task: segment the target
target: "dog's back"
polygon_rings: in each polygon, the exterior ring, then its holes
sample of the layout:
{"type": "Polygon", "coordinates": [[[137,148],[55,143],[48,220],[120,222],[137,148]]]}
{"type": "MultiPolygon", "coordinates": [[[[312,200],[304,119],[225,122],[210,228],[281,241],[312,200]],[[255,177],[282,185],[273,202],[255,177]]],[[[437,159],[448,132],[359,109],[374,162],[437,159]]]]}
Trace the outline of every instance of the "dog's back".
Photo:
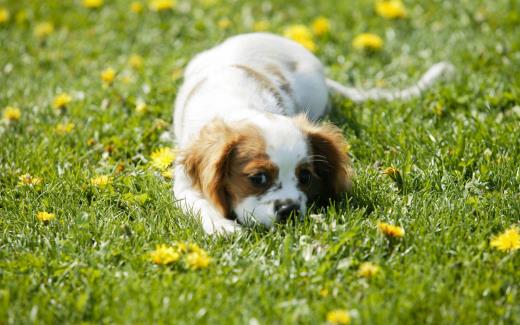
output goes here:
{"type": "Polygon", "coordinates": [[[255,33],[236,36],[211,49],[200,54],[191,61],[186,70],[184,83],[179,92],[175,105],[175,135],[179,144],[183,144],[194,135],[205,124],[216,117],[226,120],[236,120],[254,115],[254,111],[292,116],[304,112],[310,119],[315,120],[323,115],[327,107],[328,93],[322,66],[317,58],[300,45],[283,37],[262,33],[255,33]],[[183,125],[190,125],[190,129],[186,130],[183,125]]]}

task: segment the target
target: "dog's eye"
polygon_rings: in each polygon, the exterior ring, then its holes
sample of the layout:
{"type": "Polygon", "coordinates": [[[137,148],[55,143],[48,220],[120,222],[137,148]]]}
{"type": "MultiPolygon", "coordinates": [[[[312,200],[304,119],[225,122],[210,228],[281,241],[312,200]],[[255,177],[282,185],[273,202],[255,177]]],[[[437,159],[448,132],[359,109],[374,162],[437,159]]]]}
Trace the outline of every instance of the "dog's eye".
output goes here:
{"type": "Polygon", "coordinates": [[[305,185],[309,185],[311,182],[311,176],[312,176],[310,171],[306,169],[302,169],[299,173],[298,178],[300,184],[305,185]]]}
{"type": "Polygon", "coordinates": [[[262,187],[267,185],[269,179],[267,174],[263,172],[258,172],[260,173],[253,174],[248,176],[249,179],[255,186],[262,187]]]}

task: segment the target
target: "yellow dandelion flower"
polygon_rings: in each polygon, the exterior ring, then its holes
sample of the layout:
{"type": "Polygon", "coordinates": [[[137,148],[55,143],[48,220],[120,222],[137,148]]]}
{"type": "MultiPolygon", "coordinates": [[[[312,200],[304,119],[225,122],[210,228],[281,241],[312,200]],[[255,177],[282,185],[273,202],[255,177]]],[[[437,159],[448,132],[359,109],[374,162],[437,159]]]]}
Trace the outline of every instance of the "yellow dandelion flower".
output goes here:
{"type": "Polygon", "coordinates": [[[162,176],[166,179],[170,180],[174,178],[174,169],[170,168],[166,170],[161,173],[162,176]]]}
{"type": "Polygon", "coordinates": [[[325,298],[325,297],[329,296],[329,290],[326,288],[322,288],[319,292],[319,294],[320,296],[325,298]]]}
{"type": "Polygon", "coordinates": [[[37,186],[41,184],[43,181],[42,177],[32,176],[29,174],[19,175],[19,185],[33,186],[37,186]]]}
{"type": "Polygon", "coordinates": [[[27,11],[23,10],[21,10],[16,13],[15,18],[16,23],[20,25],[24,23],[28,18],[27,11]]]}
{"type": "Polygon", "coordinates": [[[109,67],[102,71],[100,75],[102,80],[104,84],[109,85],[111,85],[113,82],[116,76],[116,72],[113,68],[109,67]]]}
{"type": "Polygon", "coordinates": [[[144,61],[142,56],[136,54],[132,54],[134,55],[131,55],[128,62],[131,68],[135,69],[136,70],[140,70],[143,66],[144,61]]]}
{"type": "Polygon", "coordinates": [[[253,29],[255,32],[259,32],[266,31],[270,28],[270,22],[266,20],[261,20],[253,23],[253,29]]]}
{"type": "Polygon", "coordinates": [[[72,101],[72,97],[68,94],[66,93],[62,93],[53,98],[53,107],[56,109],[61,109],[66,108],[67,105],[72,101]]]}
{"type": "Polygon", "coordinates": [[[341,309],[336,309],[328,312],[326,316],[327,322],[331,324],[340,324],[344,325],[345,324],[349,324],[351,321],[351,317],[348,311],[341,309]]]}
{"type": "Polygon", "coordinates": [[[161,245],[157,245],[155,250],[150,253],[151,260],[155,264],[161,265],[165,265],[173,263],[179,260],[180,258],[180,254],[176,251],[174,247],[169,246],[162,244],[161,245]]]}
{"type": "Polygon", "coordinates": [[[0,24],[2,24],[8,22],[10,18],[10,12],[6,8],[0,7],[0,24]]]}
{"type": "Polygon", "coordinates": [[[316,51],[317,47],[313,40],[311,32],[309,28],[303,25],[294,25],[287,27],[284,31],[283,35],[286,37],[291,39],[299,43],[307,49],[312,52],[316,51]]]}
{"type": "Polygon", "coordinates": [[[208,7],[212,6],[217,3],[217,0],[200,0],[200,2],[202,5],[202,6],[207,8],[208,7]]]}
{"type": "Polygon", "coordinates": [[[394,181],[396,181],[402,183],[402,178],[399,170],[396,168],[392,166],[387,168],[386,167],[383,171],[383,174],[387,175],[389,177],[394,181]]]}
{"type": "Polygon", "coordinates": [[[71,133],[74,129],[76,124],[68,122],[70,123],[61,123],[57,124],[55,129],[58,134],[63,135],[71,133]]]}
{"type": "Polygon", "coordinates": [[[170,148],[160,148],[152,153],[150,157],[151,157],[151,162],[152,166],[158,169],[163,170],[167,169],[174,161],[176,157],[175,156],[175,151],[170,148]]]}
{"type": "Polygon", "coordinates": [[[4,109],[3,114],[3,119],[8,122],[15,122],[19,120],[21,116],[21,111],[18,107],[8,106],[4,109]]]}
{"type": "Polygon", "coordinates": [[[173,70],[171,76],[172,80],[175,81],[181,78],[184,72],[185,71],[181,68],[177,68],[173,70]]]}
{"type": "Polygon", "coordinates": [[[41,22],[36,25],[34,29],[34,34],[36,37],[44,39],[50,35],[54,32],[54,25],[50,22],[41,22]]]}
{"type": "Polygon", "coordinates": [[[223,18],[219,20],[217,24],[219,28],[219,29],[223,30],[228,28],[230,27],[232,23],[230,19],[226,18],[223,18]]]}
{"type": "Polygon", "coordinates": [[[143,101],[138,101],[136,104],[135,109],[138,114],[143,114],[147,112],[148,110],[147,104],[143,101]]]}
{"type": "Polygon", "coordinates": [[[187,246],[189,252],[192,252],[204,254],[206,253],[198,244],[194,243],[189,243],[187,246]]]}
{"type": "Polygon", "coordinates": [[[101,175],[96,177],[90,179],[90,181],[91,185],[102,188],[107,186],[111,184],[112,183],[112,179],[110,176],[106,175],[101,175]]]}
{"type": "Polygon", "coordinates": [[[130,10],[134,13],[141,13],[143,11],[143,7],[142,3],[138,1],[133,1],[130,6],[130,10]]]}
{"type": "Polygon", "coordinates": [[[382,48],[383,44],[383,40],[378,35],[370,33],[362,33],[355,37],[352,43],[353,47],[359,50],[370,50],[374,51],[379,50],[382,48]]]}
{"type": "Polygon", "coordinates": [[[103,6],[104,1],[102,0],[83,0],[82,4],[84,8],[94,9],[99,8],[102,6],[103,6]]]}
{"type": "Polygon", "coordinates": [[[173,246],[179,254],[183,254],[187,252],[188,252],[188,245],[186,243],[182,242],[175,242],[173,245],[173,246]]]}
{"type": "Polygon", "coordinates": [[[401,227],[392,225],[387,223],[379,222],[377,226],[380,231],[385,235],[389,237],[393,237],[398,238],[403,237],[405,233],[404,229],[401,227]]]}
{"type": "Polygon", "coordinates": [[[322,36],[326,34],[330,31],[330,22],[327,18],[323,17],[317,17],[312,23],[312,29],[315,35],[320,36],[322,36]]]}
{"type": "Polygon", "coordinates": [[[177,3],[173,0],[152,0],[149,2],[149,6],[150,10],[159,12],[160,11],[166,11],[175,8],[176,4],[177,3]]]}
{"type": "Polygon", "coordinates": [[[378,15],[384,18],[391,19],[401,18],[405,18],[407,14],[405,7],[401,0],[380,0],[375,3],[375,10],[378,15]]]}
{"type": "Polygon", "coordinates": [[[373,277],[380,271],[380,267],[377,265],[373,263],[369,262],[365,262],[360,265],[358,271],[358,275],[362,277],[368,278],[372,278],[373,277]]]}
{"type": "Polygon", "coordinates": [[[492,238],[490,242],[490,245],[501,251],[517,251],[520,247],[520,234],[518,226],[513,226],[501,234],[492,238]]]}
{"type": "Polygon", "coordinates": [[[206,268],[208,267],[211,261],[210,257],[209,257],[205,251],[201,250],[199,251],[194,251],[186,255],[185,263],[188,268],[194,270],[206,268]]]}
{"type": "Polygon", "coordinates": [[[38,220],[43,222],[47,222],[52,220],[55,219],[55,214],[46,212],[42,211],[44,212],[38,212],[36,217],[37,217],[38,220]]]}

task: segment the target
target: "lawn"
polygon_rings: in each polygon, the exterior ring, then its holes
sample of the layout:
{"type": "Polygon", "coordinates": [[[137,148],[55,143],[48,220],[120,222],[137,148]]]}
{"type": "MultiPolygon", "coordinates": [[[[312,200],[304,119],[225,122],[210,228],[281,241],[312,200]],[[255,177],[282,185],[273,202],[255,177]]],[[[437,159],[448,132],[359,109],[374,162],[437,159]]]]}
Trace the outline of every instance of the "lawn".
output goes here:
{"type": "Polygon", "coordinates": [[[406,18],[390,19],[377,14],[372,0],[314,1],[177,0],[172,8],[150,8],[148,1],[105,0],[100,7],[86,8],[84,0],[62,1],[0,0],[0,112],[5,116],[0,125],[0,324],[158,323],[311,324],[348,320],[331,318],[330,311],[343,310],[353,324],[520,324],[520,251],[492,246],[494,237],[520,224],[520,0],[404,1],[406,18]],[[171,174],[151,158],[156,150],[173,146],[162,135],[171,127],[173,102],[182,80],[182,69],[195,54],[235,34],[260,30],[281,34],[296,23],[309,27],[316,55],[322,60],[329,76],[345,84],[367,87],[403,87],[412,83],[433,63],[449,59],[457,69],[454,75],[412,101],[354,103],[334,96],[332,113],[326,118],[342,128],[349,142],[356,175],[353,195],[300,221],[270,229],[251,229],[229,237],[208,237],[198,223],[173,206],[171,174]],[[151,253],[161,244],[178,246],[184,243],[198,244],[211,259],[209,266],[191,264],[186,253],[176,263],[154,264],[151,253]],[[365,31],[376,34],[384,41],[380,49],[369,51],[356,49],[351,41],[365,31]],[[387,237],[378,229],[381,222],[403,227],[403,237],[387,237]],[[322,15],[330,24],[329,31],[313,31],[313,21],[322,15]],[[360,272],[370,262],[375,272],[360,272]],[[50,213],[51,220],[43,221],[41,212],[50,213]]]}

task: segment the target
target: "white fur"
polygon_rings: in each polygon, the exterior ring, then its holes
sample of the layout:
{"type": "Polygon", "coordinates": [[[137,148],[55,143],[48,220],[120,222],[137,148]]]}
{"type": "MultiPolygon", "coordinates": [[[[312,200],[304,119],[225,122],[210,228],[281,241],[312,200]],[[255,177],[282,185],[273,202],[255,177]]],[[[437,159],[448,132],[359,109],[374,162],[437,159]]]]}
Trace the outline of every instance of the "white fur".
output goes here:
{"type": "Polygon", "coordinates": [[[257,124],[260,128],[267,145],[266,151],[270,158],[279,168],[279,173],[277,183],[282,187],[279,189],[275,186],[260,197],[254,196],[250,196],[238,204],[234,211],[241,223],[251,223],[258,222],[269,228],[276,221],[274,204],[276,200],[290,200],[294,202],[299,203],[301,212],[305,214],[306,208],[306,197],[303,192],[298,189],[298,181],[294,172],[299,163],[306,160],[309,154],[305,137],[302,133],[293,123],[293,121],[283,116],[273,116],[267,125],[261,123],[257,124]]]}
{"type": "MultiPolygon", "coordinates": [[[[184,149],[196,138],[202,128],[216,118],[229,122],[241,121],[255,124],[261,131],[267,145],[267,152],[271,159],[279,168],[279,180],[283,188],[264,194],[262,198],[247,197],[234,208],[239,220],[244,223],[252,220],[270,227],[275,220],[272,202],[276,199],[292,199],[299,203],[303,213],[306,209],[306,200],[298,188],[294,170],[298,163],[308,155],[305,137],[289,117],[303,112],[313,121],[325,114],[328,104],[329,89],[357,101],[372,99],[404,99],[418,95],[450,66],[444,63],[433,67],[417,84],[403,91],[370,90],[366,91],[345,87],[334,81],[325,79],[322,65],[316,57],[300,45],[287,39],[270,34],[256,33],[232,37],[221,44],[196,56],[186,68],[184,83],[180,89],[175,104],[174,131],[178,149],[184,149]],[[271,92],[263,90],[257,82],[236,65],[247,66],[267,76],[274,85],[278,80],[266,70],[266,66],[273,65],[282,72],[292,91],[291,97],[278,88],[282,100],[281,104],[271,92]],[[198,90],[192,95],[193,88],[198,90]]],[[[205,196],[193,188],[192,183],[181,164],[177,164],[175,170],[174,194],[183,210],[199,214],[204,230],[208,233],[220,233],[237,231],[241,227],[233,221],[224,218],[205,196]]]]}

